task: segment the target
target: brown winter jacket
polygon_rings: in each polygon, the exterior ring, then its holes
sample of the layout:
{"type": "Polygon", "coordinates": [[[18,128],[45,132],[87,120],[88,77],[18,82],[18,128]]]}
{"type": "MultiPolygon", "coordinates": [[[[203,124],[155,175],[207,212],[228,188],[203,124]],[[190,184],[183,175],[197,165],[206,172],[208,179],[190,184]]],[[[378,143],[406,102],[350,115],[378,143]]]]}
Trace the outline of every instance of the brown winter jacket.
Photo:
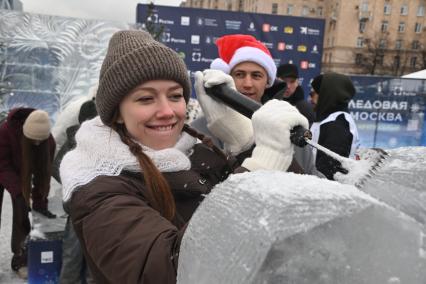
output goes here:
{"type": "MultiPolygon", "coordinates": [[[[10,111],[10,112],[5,122],[0,125],[0,185],[7,189],[13,198],[16,198],[22,192],[20,176],[21,162],[22,157],[21,154],[21,142],[23,134],[23,125],[26,119],[35,109],[31,108],[18,108],[10,111]]],[[[48,139],[48,143],[52,160],[54,155],[56,143],[52,135],[50,135],[48,139]]],[[[34,190],[37,191],[37,181],[35,178],[34,183],[34,190]]]]}
{"type": "Polygon", "coordinates": [[[181,239],[185,230],[185,226],[200,203],[213,186],[226,178],[231,170],[226,161],[203,144],[196,144],[191,158],[191,170],[185,171],[163,173],[169,183],[175,198],[176,206],[176,217],[173,222],[169,222],[148,204],[146,196],[146,191],[142,173],[123,172],[118,176],[100,176],[89,183],[75,190],[69,202],[71,216],[75,230],[80,241],[92,274],[97,283],[176,283],[177,262],[181,239]]]}

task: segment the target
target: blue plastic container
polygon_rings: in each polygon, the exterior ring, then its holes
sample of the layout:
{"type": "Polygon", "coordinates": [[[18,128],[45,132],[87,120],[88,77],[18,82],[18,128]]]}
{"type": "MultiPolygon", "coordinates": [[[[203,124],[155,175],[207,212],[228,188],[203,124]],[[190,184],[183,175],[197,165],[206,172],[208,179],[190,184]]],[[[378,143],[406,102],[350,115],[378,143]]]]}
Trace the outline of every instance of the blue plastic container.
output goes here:
{"type": "Polygon", "coordinates": [[[33,284],[48,284],[59,283],[59,279],[62,261],[62,240],[63,232],[53,232],[51,233],[46,233],[46,239],[30,239],[28,243],[28,283],[33,284]]]}

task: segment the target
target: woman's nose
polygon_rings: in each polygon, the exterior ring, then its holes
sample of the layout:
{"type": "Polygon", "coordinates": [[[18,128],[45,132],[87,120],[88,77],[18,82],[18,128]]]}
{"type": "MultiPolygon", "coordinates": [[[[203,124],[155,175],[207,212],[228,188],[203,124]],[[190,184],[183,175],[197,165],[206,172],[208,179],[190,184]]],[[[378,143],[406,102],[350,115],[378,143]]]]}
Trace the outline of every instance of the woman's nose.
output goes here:
{"type": "Polygon", "coordinates": [[[161,100],[158,105],[157,114],[158,116],[163,117],[169,117],[174,115],[174,111],[172,107],[168,101],[166,100],[161,100]]]}

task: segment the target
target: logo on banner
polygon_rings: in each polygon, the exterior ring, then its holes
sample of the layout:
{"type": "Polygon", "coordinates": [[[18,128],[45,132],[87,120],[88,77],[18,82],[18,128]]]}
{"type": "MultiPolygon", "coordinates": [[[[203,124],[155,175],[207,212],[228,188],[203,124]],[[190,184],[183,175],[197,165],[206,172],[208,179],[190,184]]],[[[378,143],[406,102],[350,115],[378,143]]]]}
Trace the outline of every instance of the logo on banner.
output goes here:
{"type": "Polygon", "coordinates": [[[229,20],[225,20],[225,23],[226,29],[236,30],[240,30],[241,28],[241,23],[243,22],[239,21],[229,20]]]}
{"type": "Polygon", "coordinates": [[[193,52],[192,53],[192,58],[191,58],[193,62],[203,62],[210,63],[214,60],[213,58],[209,58],[203,57],[201,52],[199,51],[195,51],[193,52]]]}
{"type": "Polygon", "coordinates": [[[212,44],[213,42],[213,40],[211,36],[206,36],[205,41],[206,44],[212,44]]]}
{"type": "Polygon", "coordinates": [[[248,30],[251,31],[255,32],[256,31],[255,26],[253,22],[252,21],[249,25],[248,30]]]}
{"type": "Polygon", "coordinates": [[[154,14],[150,15],[148,18],[147,16],[147,21],[157,23],[158,21],[158,14],[154,14]]]}
{"type": "Polygon", "coordinates": [[[262,42],[267,48],[272,49],[273,49],[274,45],[273,47],[273,43],[269,42],[262,42]]]}
{"type": "Polygon", "coordinates": [[[285,27],[284,28],[284,33],[291,34],[293,34],[293,27],[291,26],[287,26],[285,27]]]}
{"type": "Polygon", "coordinates": [[[262,31],[265,32],[269,32],[270,30],[270,24],[266,24],[266,23],[262,25],[262,31]]]}
{"type": "Polygon", "coordinates": [[[414,96],[418,95],[414,92],[406,91],[405,92],[402,84],[400,85],[396,85],[392,87],[391,86],[392,91],[392,95],[397,96],[414,96]]]}
{"type": "Polygon", "coordinates": [[[198,35],[191,35],[191,44],[196,44],[196,45],[200,44],[200,36],[198,35]]]}
{"type": "Polygon", "coordinates": [[[201,60],[201,52],[193,52],[192,55],[192,61],[195,62],[200,62],[201,60]]]}
{"type": "Polygon", "coordinates": [[[318,46],[316,45],[315,44],[312,48],[311,53],[316,54],[318,54],[319,50],[318,52],[318,46]]]}
{"type": "Polygon", "coordinates": [[[205,26],[218,27],[217,20],[215,19],[207,18],[197,17],[196,22],[197,25],[200,26],[205,26]]]}
{"type": "Polygon", "coordinates": [[[300,27],[300,34],[311,35],[319,36],[320,35],[320,31],[317,29],[315,29],[309,28],[305,26],[306,27],[300,27]]]}
{"type": "Polygon", "coordinates": [[[160,18],[159,18],[158,14],[153,14],[151,15],[147,18],[148,23],[149,22],[150,22],[162,24],[174,25],[174,21],[172,20],[168,20],[160,18]]]}
{"type": "Polygon", "coordinates": [[[284,51],[286,47],[286,44],[283,42],[278,42],[277,49],[280,51],[284,51]]]}
{"type": "Polygon", "coordinates": [[[189,26],[190,24],[190,17],[186,16],[181,16],[181,25],[184,26],[189,26]]]}
{"type": "MultiPolygon", "coordinates": [[[[293,50],[293,45],[291,44],[287,44],[285,47],[286,50],[293,50]]],[[[290,64],[292,64],[291,62],[290,64]]]]}
{"type": "Polygon", "coordinates": [[[262,31],[265,32],[274,32],[278,31],[278,27],[276,26],[274,26],[266,23],[262,25],[262,31]]]}
{"type": "Polygon", "coordinates": [[[162,42],[170,42],[171,35],[170,34],[170,33],[163,33],[162,36],[162,42]]]}
{"type": "Polygon", "coordinates": [[[174,43],[186,44],[186,40],[184,39],[175,38],[171,36],[171,33],[163,33],[162,37],[162,41],[167,43],[169,43],[167,42],[174,43]]]}
{"type": "Polygon", "coordinates": [[[307,65],[309,64],[308,61],[301,61],[300,64],[300,68],[303,69],[308,69],[309,66],[307,65]]]}
{"type": "Polygon", "coordinates": [[[297,50],[299,52],[306,52],[307,50],[307,49],[306,45],[298,45],[297,50]]]}

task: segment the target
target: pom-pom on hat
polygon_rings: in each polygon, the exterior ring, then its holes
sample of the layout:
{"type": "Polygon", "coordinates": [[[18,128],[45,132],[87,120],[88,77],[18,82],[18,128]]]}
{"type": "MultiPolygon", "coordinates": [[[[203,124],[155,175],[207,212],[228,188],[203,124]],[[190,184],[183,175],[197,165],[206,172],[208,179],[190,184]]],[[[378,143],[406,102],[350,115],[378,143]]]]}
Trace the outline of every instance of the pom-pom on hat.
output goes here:
{"type": "Polygon", "coordinates": [[[218,48],[219,58],[217,58],[211,63],[210,68],[220,70],[230,75],[231,70],[237,65],[243,62],[247,62],[248,61],[253,62],[263,67],[266,71],[268,75],[268,86],[272,86],[276,76],[276,71],[277,69],[274,61],[267,47],[251,35],[235,34],[231,35],[226,35],[216,40],[216,44],[218,48]]]}
{"type": "Polygon", "coordinates": [[[39,110],[35,110],[29,114],[29,115],[26,119],[23,125],[23,132],[24,136],[30,139],[42,141],[47,139],[50,135],[51,126],[49,116],[46,111],[39,110]]]}

